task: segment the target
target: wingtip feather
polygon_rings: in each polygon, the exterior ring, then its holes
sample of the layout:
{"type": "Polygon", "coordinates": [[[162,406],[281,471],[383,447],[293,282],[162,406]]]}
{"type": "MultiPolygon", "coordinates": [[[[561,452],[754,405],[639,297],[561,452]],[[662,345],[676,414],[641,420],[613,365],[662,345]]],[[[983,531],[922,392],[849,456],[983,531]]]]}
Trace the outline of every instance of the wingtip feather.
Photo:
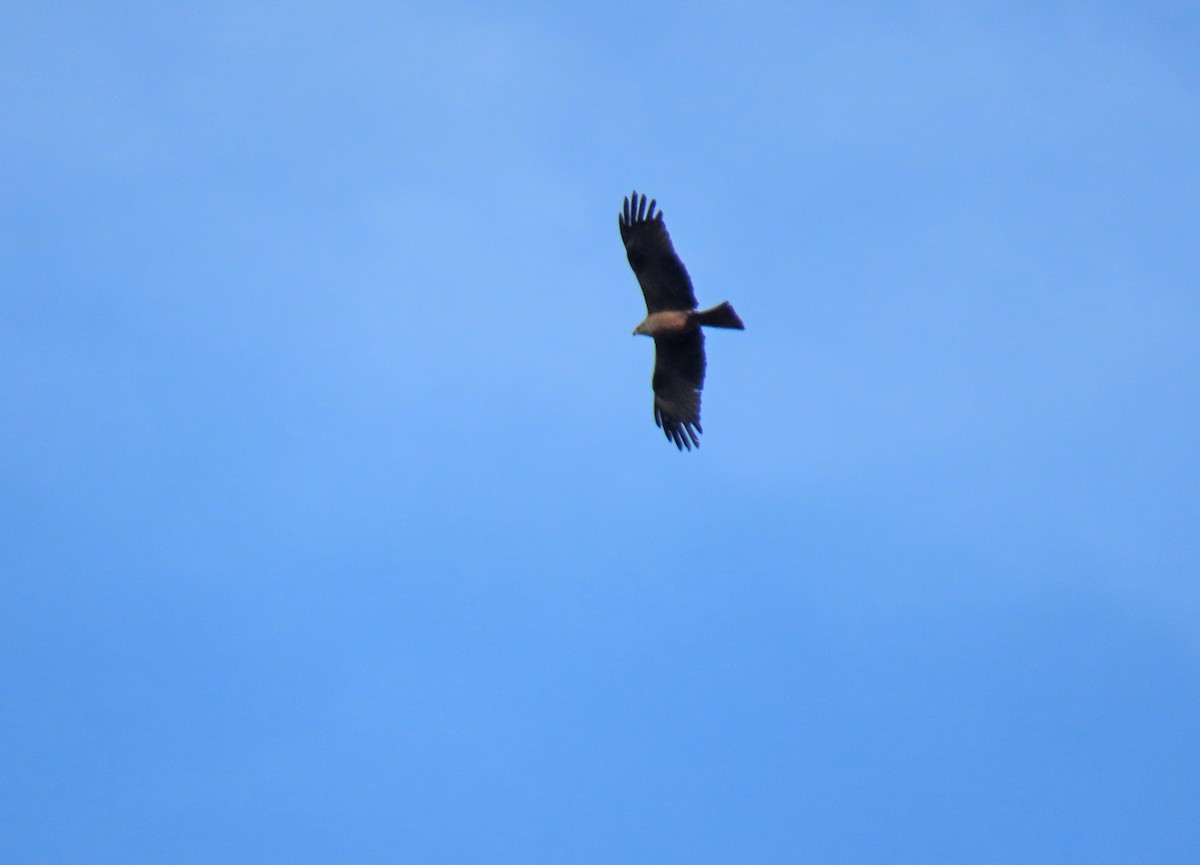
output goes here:
{"type": "Polygon", "coordinates": [[[644,193],[640,194],[634,189],[631,194],[623,199],[622,211],[623,223],[624,227],[630,227],[636,223],[647,221],[653,221],[664,222],[664,212],[658,207],[656,199],[650,198],[644,193]]]}

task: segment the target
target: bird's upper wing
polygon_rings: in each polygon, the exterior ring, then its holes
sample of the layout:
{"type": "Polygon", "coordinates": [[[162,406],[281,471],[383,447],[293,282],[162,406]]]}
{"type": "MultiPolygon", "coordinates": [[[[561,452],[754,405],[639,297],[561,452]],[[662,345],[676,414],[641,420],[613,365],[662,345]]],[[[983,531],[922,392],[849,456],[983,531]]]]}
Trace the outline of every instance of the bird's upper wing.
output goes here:
{"type": "Polygon", "coordinates": [[[700,392],[703,385],[706,364],[703,333],[698,328],[681,334],[655,337],[656,359],[652,382],[654,393],[654,415],[656,423],[679,449],[699,447],[699,435],[702,431],[700,420],[700,392]]]}
{"type": "Polygon", "coordinates": [[[697,303],[690,279],[684,266],[674,249],[664,223],[662,211],[655,212],[656,200],[650,200],[648,206],[645,194],[640,196],[635,192],[624,200],[623,210],[619,217],[620,233],[626,249],[629,262],[641,286],[649,313],[667,310],[688,310],[696,308],[697,303]]]}

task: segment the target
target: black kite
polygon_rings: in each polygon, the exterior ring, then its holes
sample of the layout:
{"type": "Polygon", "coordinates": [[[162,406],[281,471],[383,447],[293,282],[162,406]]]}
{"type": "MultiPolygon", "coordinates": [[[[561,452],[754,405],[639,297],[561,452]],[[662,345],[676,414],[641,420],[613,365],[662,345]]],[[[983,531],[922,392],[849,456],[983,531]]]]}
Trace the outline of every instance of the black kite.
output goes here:
{"type": "Polygon", "coordinates": [[[632,333],[651,336],[655,340],[656,360],[652,380],[655,422],[681,451],[699,447],[700,421],[700,392],[703,385],[706,363],[702,326],[744,330],[744,324],[727,301],[709,309],[697,311],[697,302],[688,273],[675,251],[664,223],[662,210],[655,212],[657,202],[635,192],[625,199],[618,223],[628,259],[642,289],[648,314],[632,333]]]}

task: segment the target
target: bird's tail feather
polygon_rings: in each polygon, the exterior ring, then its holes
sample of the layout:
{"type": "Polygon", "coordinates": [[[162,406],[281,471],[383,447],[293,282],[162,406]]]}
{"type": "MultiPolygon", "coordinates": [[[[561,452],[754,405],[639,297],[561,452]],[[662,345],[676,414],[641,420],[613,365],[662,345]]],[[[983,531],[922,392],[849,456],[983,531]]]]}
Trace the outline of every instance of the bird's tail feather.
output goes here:
{"type": "Polygon", "coordinates": [[[694,312],[690,315],[691,320],[701,325],[721,328],[744,329],[744,324],[729,302],[725,301],[718,305],[708,309],[694,312]]]}

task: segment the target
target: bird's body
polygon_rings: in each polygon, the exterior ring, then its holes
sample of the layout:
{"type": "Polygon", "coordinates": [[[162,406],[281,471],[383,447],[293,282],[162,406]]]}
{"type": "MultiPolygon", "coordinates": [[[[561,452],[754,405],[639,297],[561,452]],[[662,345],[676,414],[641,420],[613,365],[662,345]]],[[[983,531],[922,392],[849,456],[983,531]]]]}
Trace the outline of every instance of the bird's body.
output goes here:
{"type": "Polygon", "coordinates": [[[681,333],[699,326],[691,322],[688,311],[678,310],[669,310],[650,314],[635,328],[634,335],[642,334],[654,337],[664,336],[681,333]]]}
{"type": "Polygon", "coordinates": [[[744,329],[744,325],[729,303],[725,302],[706,310],[699,310],[690,279],[670,240],[661,211],[655,212],[656,202],[634,192],[624,203],[618,224],[629,262],[641,286],[647,307],[647,316],[633,332],[655,338],[656,360],[652,381],[655,421],[680,450],[699,446],[700,422],[700,392],[703,386],[706,364],[702,326],[736,329],[744,329]]]}

